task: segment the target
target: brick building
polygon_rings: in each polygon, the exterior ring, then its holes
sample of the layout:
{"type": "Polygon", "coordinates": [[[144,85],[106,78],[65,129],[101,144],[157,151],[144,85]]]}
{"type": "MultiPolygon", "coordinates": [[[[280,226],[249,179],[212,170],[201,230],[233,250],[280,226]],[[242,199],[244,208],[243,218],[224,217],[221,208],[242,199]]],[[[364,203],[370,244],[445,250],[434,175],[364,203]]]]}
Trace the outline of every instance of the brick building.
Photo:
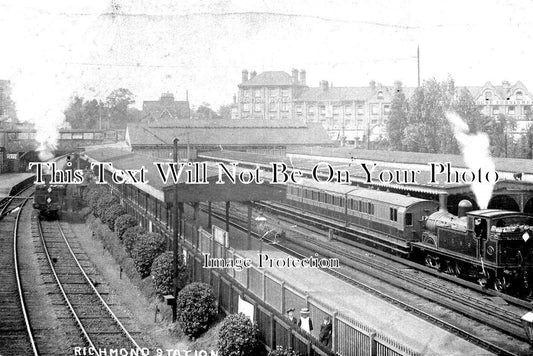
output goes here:
{"type": "Polygon", "coordinates": [[[182,101],[176,101],[173,94],[169,93],[163,93],[158,101],[143,101],[142,118],[142,122],[147,123],[166,121],[173,121],[183,119],[190,119],[190,108],[188,100],[182,101]]]}

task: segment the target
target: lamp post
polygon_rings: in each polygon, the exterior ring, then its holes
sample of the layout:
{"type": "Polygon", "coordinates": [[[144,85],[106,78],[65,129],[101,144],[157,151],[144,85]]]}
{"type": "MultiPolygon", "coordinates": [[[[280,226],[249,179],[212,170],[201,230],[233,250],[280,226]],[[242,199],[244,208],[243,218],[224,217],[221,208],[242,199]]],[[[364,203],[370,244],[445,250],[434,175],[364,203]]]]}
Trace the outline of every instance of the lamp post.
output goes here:
{"type": "MultiPolygon", "coordinates": [[[[174,189],[173,212],[175,219],[173,234],[173,268],[174,276],[173,281],[174,293],[174,302],[172,312],[172,319],[175,323],[177,316],[177,305],[178,283],[178,266],[179,244],[179,239],[178,228],[180,224],[179,218],[178,195],[178,182],[174,182],[174,189]]],[[[173,143],[174,148],[173,155],[173,159],[177,166],[178,164],[178,138],[174,138],[173,143]]]]}

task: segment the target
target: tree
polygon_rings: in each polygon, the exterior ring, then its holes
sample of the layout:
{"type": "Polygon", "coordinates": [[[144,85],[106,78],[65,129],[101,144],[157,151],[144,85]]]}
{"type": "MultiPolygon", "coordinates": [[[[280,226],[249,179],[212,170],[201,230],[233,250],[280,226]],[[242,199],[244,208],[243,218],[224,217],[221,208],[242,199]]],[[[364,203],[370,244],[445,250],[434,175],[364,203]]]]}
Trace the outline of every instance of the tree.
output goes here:
{"type": "Polygon", "coordinates": [[[258,335],[259,333],[256,326],[252,322],[249,317],[242,313],[229,315],[225,320],[219,332],[218,345],[219,354],[222,356],[244,356],[257,354],[258,342],[258,335]]]}
{"type": "Polygon", "coordinates": [[[405,95],[402,90],[398,90],[400,91],[396,91],[393,97],[391,105],[391,109],[389,118],[387,122],[387,129],[388,139],[390,143],[390,147],[394,150],[402,150],[403,148],[402,139],[404,135],[404,131],[407,125],[407,114],[409,109],[407,101],[405,95]]]}
{"type": "Polygon", "coordinates": [[[210,104],[204,102],[196,109],[195,116],[199,119],[220,119],[220,117],[216,112],[211,109],[210,104]]]}
{"type": "Polygon", "coordinates": [[[230,120],[232,117],[232,105],[228,104],[229,105],[221,105],[219,108],[218,112],[218,116],[222,119],[226,120],[230,120]]]}
{"type": "Polygon", "coordinates": [[[107,116],[107,110],[104,103],[95,99],[88,101],[81,97],[75,95],[72,99],[69,105],[65,111],[65,119],[73,129],[94,129],[100,127],[100,121],[107,116]]]}
{"type": "Polygon", "coordinates": [[[98,216],[104,224],[106,218],[105,213],[106,209],[112,205],[118,203],[118,199],[114,196],[111,194],[104,194],[98,198],[96,205],[96,216],[98,216]]]}
{"type": "Polygon", "coordinates": [[[179,292],[177,299],[177,309],[178,321],[180,322],[183,332],[190,337],[196,337],[206,330],[216,314],[217,310],[215,303],[216,299],[213,290],[208,284],[195,282],[187,285],[179,292]]]}
{"type": "Polygon", "coordinates": [[[128,109],[129,111],[129,106],[135,102],[133,93],[129,89],[123,88],[113,90],[107,97],[106,100],[106,105],[109,110],[109,128],[123,128],[129,120],[128,109]]]}

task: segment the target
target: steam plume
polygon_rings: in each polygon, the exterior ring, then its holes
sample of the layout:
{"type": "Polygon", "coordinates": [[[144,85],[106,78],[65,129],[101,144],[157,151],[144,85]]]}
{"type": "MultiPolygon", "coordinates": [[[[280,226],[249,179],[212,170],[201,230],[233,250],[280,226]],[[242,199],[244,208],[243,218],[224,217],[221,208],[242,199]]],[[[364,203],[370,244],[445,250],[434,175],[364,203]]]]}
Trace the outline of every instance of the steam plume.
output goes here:
{"type": "MultiPolygon", "coordinates": [[[[470,133],[468,126],[456,113],[450,112],[445,114],[452,127],[454,135],[460,146],[464,161],[470,170],[477,172],[480,168],[484,171],[495,171],[495,165],[490,155],[489,144],[489,137],[484,133],[470,133]]],[[[485,209],[487,208],[492,195],[494,183],[483,181],[480,183],[475,181],[471,184],[471,188],[476,198],[477,203],[480,209],[485,209]]]]}

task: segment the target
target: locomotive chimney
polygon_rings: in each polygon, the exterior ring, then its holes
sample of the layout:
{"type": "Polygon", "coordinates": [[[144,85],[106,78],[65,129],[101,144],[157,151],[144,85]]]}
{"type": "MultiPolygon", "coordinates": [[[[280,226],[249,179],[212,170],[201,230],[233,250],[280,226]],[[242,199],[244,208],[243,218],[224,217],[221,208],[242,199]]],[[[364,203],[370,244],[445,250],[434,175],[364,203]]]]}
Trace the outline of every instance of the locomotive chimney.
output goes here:
{"type": "Polygon", "coordinates": [[[473,209],[473,207],[472,203],[468,200],[464,199],[466,200],[461,200],[458,205],[458,217],[463,217],[467,215],[465,214],[473,209]]]}
{"type": "Polygon", "coordinates": [[[448,194],[446,193],[440,193],[439,196],[439,211],[446,212],[447,212],[447,202],[448,194]]]}

